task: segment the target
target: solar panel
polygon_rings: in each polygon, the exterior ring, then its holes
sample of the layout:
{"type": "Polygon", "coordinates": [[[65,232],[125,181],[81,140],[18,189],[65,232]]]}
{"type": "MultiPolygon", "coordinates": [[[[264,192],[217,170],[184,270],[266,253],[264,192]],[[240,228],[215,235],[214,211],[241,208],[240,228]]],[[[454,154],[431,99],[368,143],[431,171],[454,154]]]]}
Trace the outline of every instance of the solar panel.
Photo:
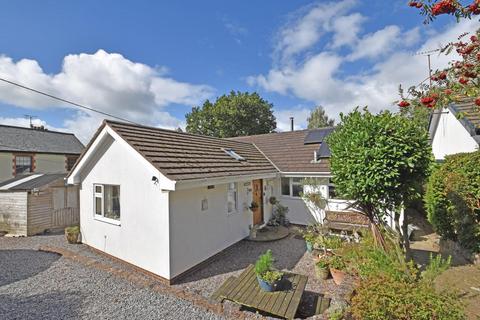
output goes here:
{"type": "Polygon", "coordinates": [[[322,143],[325,138],[326,137],[335,129],[330,127],[328,128],[324,128],[311,130],[309,131],[304,139],[304,144],[311,144],[322,143]]]}

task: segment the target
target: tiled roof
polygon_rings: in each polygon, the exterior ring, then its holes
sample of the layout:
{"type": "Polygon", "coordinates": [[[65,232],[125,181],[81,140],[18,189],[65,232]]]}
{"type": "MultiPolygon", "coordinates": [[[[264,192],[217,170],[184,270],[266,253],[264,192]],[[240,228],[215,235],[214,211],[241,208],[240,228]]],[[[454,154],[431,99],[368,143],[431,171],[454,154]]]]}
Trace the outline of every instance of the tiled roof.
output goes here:
{"type": "Polygon", "coordinates": [[[250,142],[255,144],[269,160],[273,162],[278,169],[283,172],[301,172],[326,173],[330,173],[329,159],[322,159],[316,163],[313,162],[315,151],[319,152],[320,143],[304,144],[305,138],[311,130],[300,130],[296,131],[282,132],[232,138],[231,139],[237,141],[250,142]]]}
{"type": "Polygon", "coordinates": [[[274,173],[278,172],[275,168],[253,144],[224,139],[203,136],[156,128],[136,125],[106,120],[105,124],[109,126],[163,174],[172,180],[179,181],[212,178],[274,173]],[[223,149],[231,149],[246,160],[243,161],[237,160],[228,155],[223,149]]]}
{"type": "Polygon", "coordinates": [[[0,125],[0,151],[19,152],[51,153],[60,154],[80,154],[85,146],[72,134],[66,133],[12,126],[0,125]]]}
{"type": "Polygon", "coordinates": [[[450,107],[455,113],[460,120],[464,120],[463,124],[471,127],[466,129],[475,130],[476,134],[480,134],[480,107],[475,104],[473,100],[469,99],[463,99],[463,100],[455,103],[450,107]]]}

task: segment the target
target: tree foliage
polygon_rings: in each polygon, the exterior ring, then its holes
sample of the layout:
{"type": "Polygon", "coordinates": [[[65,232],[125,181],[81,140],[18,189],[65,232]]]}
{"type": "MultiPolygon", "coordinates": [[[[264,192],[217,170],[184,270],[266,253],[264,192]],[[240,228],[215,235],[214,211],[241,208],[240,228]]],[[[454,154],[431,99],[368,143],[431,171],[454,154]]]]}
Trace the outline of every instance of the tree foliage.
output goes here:
{"type": "Polygon", "coordinates": [[[334,119],[330,119],[322,106],[317,106],[311,111],[310,115],[307,119],[308,125],[308,129],[313,129],[326,127],[330,127],[334,125],[334,119]]]}
{"type": "Polygon", "coordinates": [[[462,246],[475,251],[480,251],[480,150],[472,153],[466,153],[447,156],[445,162],[433,172],[429,179],[425,196],[425,203],[429,220],[432,224],[437,232],[444,238],[459,242],[462,246]]]}
{"type": "Polygon", "coordinates": [[[365,108],[362,113],[358,108],[347,115],[341,114],[341,122],[333,133],[327,138],[331,151],[331,169],[337,192],[345,198],[355,200],[358,207],[366,213],[372,221],[376,217],[378,222],[388,211],[393,211],[405,202],[420,197],[419,191],[422,182],[427,177],[432,160],[432,156],[426,128],[406,117],[385,111],[376,115],[372,114],[365,108]]]}
{"type": "Polygon", "coordinates": [[[273,105],[260,97],[257,93],[239,92],[232,91],[229,95],[224,95],[220,97],[213,103],[208,100],[200,107],[194,107],[191,112],[186,115],[187,127],[186,125],[186,132],[205,135],[225,138],[230,137],[260,134],[273,132],[276,128],[276,120],[273,114],[273,105]]]}

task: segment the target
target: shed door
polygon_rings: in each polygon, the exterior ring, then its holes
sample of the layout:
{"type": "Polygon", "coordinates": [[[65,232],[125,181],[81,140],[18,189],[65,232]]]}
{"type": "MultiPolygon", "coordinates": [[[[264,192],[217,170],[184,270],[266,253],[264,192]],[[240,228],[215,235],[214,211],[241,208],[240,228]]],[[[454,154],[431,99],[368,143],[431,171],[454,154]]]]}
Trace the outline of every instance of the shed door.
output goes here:
{"type": "Polygon", "coordinates": [[[263,180],[259,179],[257,180],[253,180],[252,182],[253,196],[253,202],[257,204],[256,208],[252,210],[253,212],[253,223],[254,225],[258,225],[263,224],[263,190],[262,181],[263,180]]]}

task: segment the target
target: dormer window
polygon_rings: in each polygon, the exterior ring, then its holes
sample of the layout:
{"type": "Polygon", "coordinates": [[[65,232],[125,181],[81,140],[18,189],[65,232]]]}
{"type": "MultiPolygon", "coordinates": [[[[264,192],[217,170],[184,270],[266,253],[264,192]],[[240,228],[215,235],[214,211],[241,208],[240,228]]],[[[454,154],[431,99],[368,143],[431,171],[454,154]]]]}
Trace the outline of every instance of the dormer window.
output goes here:
{"type": "Polygon", "coordinates": [[[236,160],[241,161],[245,161],[245,158],[237,154],[233,149],[229,148],[222,148],[223,151],[228,155],[236,160]]]}

